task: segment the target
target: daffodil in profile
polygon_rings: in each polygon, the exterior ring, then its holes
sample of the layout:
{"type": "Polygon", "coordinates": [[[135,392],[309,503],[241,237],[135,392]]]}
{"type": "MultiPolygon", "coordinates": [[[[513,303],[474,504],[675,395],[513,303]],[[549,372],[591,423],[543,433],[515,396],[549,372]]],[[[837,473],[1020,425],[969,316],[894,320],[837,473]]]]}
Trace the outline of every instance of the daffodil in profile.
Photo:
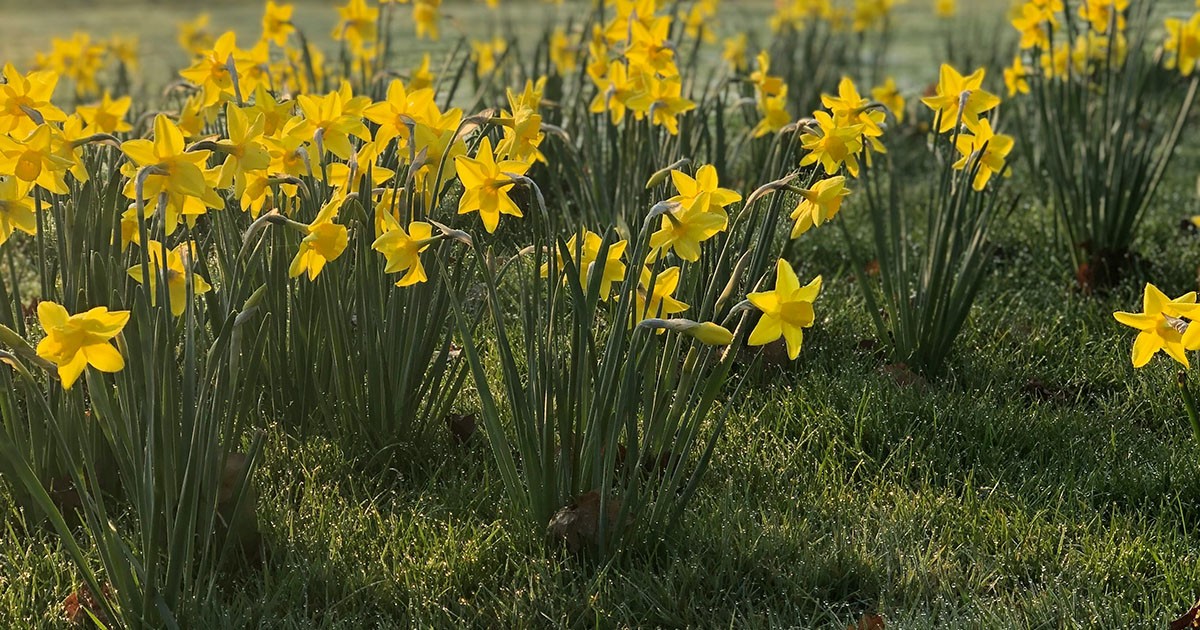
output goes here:
{"type": "Polygon", "coordinates": [[[463,155],[455,158],[456,172],[465,189],[459,203],[458,214],[478,212],[488,233],[495,232],[502,214],[519,217],[523,216],[521,210],[509,196],[507,191],[514,185],[513,176],[523,176],[530,166],[529,162],[510,160],[496,161],[490,140],[484,136],[474,158],[463,155]]]}
{"type": "Polygon", "coordinates": [[[123,358],[111,341],[124,327],[129,319],[129,311],[109,311],[106,307],[100,306],[79,314],[72,315],[61,305],[51,301],[42,301],[37,308],[39,321],[47,336],[39,342],[36,350],[39,357],[55,365],[64,389],[70,389],[89,364],[100,371],[110,373],[120,371],[124,366],[123,358]]]}
{"type": "Polygon", "coordinates": [[[307,233],[289,267],[289,275],[294,278],[306,274],[310,281],[314,281],[327,263],[336,259],[341,255],[348,245],[348,231],[346,227],[333,221],[336,217],[337,211],[344,199],[336,196],[324,206],[312,223],[302,227],[307,233]]]}
{"type": "Polygon", "coordinates": [[[820,180],[809,189],[797,191],[800,196],[800,201],[790,216],[795,222],[789,237],[795,239],[813,227],[831,219],[839,212],[843,199],[850,194],[850,190],[845,186],[845,179],[842,175],[820,180]]]}
{"type": "Polygon", "coordinates": [[[790,359],[797,359],[803,340],[803,329],[813,326],[815,316],[812,303],[818,295],[822,286],[822,279],[819,275],[807,285],[801,286],[798,278],[790,264],[781,258],[777,264],[776,283],[773,291],[752,293],[747,296],[749,301],[763,313],[748,340],[750,346],[765,345],[784,337],[790,359]]]}
{"type": "Polygon", "coordinates": [[[411,222],[407,230],[388,212],[381,210],[378,214],[383,226],[383,233],[373,242],[372,248],[384,255],[386,260],[385,273],[394,273],[407,272],[396,282],[396,286],[404,287],[426,281],[427,277],[420,258],[420,253],[427,249],[432,240],[432,226],[428,223],[419,221],[411,222]]]}
{"type": "MultiPolygon", "coordinates": [[[[145,267],[149,267],[149,284],[151,304],[155,305],[157,301],[159,279],[165,274],[167,282],[167,291],[172,315],[178,317],[183,314],[186,306],[188,270],[184,263],[185,249],[186,255],[195,258],[195,243],[186,242],[173,249],[166,249],[159,241],[149,240],[146,245],[147,265],[136,264],[128,269],[128,275],[140,284],[144,282],[145,267]]],[[[200,276],[191,271],[191,279],[194,296],[209,292],[212,287],[200,276]]]]}
{"type": "Polygon", "coordinates": [[[289,34],[295,30],[292,21],[294,7],[289,4],[277,4],[272,0],[267,0],[262,21],[262,39],[281,47],[286,45],[289,34]]]}
{"type": "Polygon", "coordinates": [[[635,315],[637,322],[649,318],[656,318],[679,313],[688,309],[688,304],[674,298],[673,295],[677,289],[681,278],[679,266],[672,266],[661,271],[656,275],[648,268],[643,268],[639,280],[639,284],[635,298],[636,311],[635,315]]]}
{"type": "Polygon", "coordinates": [[[1177,68],[1183,76],[1190,76],[1195,69],[1200,58],[1200,11],[1186,21],[1175,18],[1169,18],[1165,20],[1165,27],[1169,37],[1164,44],[1164,50],[1167,54],[1166,66],[1170,69],[1177,68]]]}
{"type": "Polygon", "coordinates": [[[35,235],[37,231],[37,225],[34,200],[30,195],[32,185],[13,176],[0,176],[0,245],[4,244],[10,238],[14,231],[19,230],[30,235],[35,235]]]}
{"type": "MultiPolygon", "coordinates": [[[[586,291],[590,284],[593,271],[597,269],[599,263],[602,268],[599,291],[600,300],[607,300],[611,293],[613,283],[621,281],[627,270],[622,258],[628,244],[625,239],[610,244],[604,254],[604,261],[600,260],[603,238],[598,234],[586,229],[580,234],[573,235],[566,245],[568,256],[577,272],[580,286],[586,291]]],[[[565,272],[565,260],[561,252],[557,252],[558,268],[565,272]]],[[[547,277],[549,270],[549,264],[543,264],[540,271],[542,277],[547,277]]]]}
{"type": "Polygon", "coordinates": [[[1189,292],[1172,300],[1152,284],[1147,283],[1144,290],[1143,313],[1115,312],[1114,316],[1117,321],[1140,331],[1133,344],[1132,363],[1136,369],[1145,366],[1156,353],[1162,351],[1186,367],[1190,364],[1185,351],[1200,349],[1200,326],[1190,325],[1188,321],[1200,315],[1200,305],[1196,304],[1197,292],[1189,292]]]}
{"type": "Polygon", "coordinates": [[[962,134],[957,137],[956,148],[962,156],[952,167],[956,169],[962,169],[968,166],[972,156],[978,155],[978,169],[973,185],[975,190],[982,191],[993,174],[1000,173],[1010,175],[1012,171],[1006,170],[1006,160],[1014,145],[1014,138],[1004,134],[995,134],[988,120],[982,118],[973,135],[962,134]]]}

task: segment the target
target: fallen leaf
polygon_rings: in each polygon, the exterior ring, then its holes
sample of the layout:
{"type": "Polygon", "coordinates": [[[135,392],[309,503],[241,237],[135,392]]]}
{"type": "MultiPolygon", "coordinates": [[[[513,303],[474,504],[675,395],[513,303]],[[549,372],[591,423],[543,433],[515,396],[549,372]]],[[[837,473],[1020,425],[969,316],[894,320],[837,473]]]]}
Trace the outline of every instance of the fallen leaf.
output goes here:
{"type": "Polygon", "coordinates": [[[475,414],[453,414],[446,417],[447,426],[452,436],[457,444],[464,444],[468,442],[475,433],[477,425],[477,420],[475,414]]]}
{"type": "Polygon", "coordinates": [[[1200,628],[1200,601],[1189,609],[1184,615],[1170,623],[1169,630],[1185,630],[1191,628],[1200,628]]]}
{"type": "MultiPolygon", "coordinates": [[[[100,602],[95,597],[88,587],[84,586],[69,594],[62,603],[63,611],[67,622],[73,625],[81,625],[88,624],[93,616],[105,626],[109,626],[109,621],[100,602]]],[[[101,589],[102,595],[106,598],[111,598],[112,594],[110,584],[104,583],[101,589]]]]}
{"type": "Polygon", "coordinates": [[[257,491],[253,483],[247,483],[240,505],[235,501],[237,485],[240,479],[246,475],[249,462],[248,457],[242,453],[234,452],[226,457],[220,480],[217,505],[218,524],[221,529],[221,533],[227,535],[232,546],[252,556],[260,550],[261,538],[258,528],[256,508],[258,499],[257,491]]]}
{"type": "Polygon", "coordinates": [[[878,614],[873,613],[869,614],[864,614],[860,619],[856,625],[848,626],[846,630],[885,630],[885,622],[883,617],[878,614]]]}
{"type": "MultiPolygon", "coordinates": [[[[586,548],[599,546],[600,509],[601,497],[597,491],[591,491],[577,498],[569,505],[556,512],[550,521],[548,528],[551,537],[564,541],[571,552],[578,553],[586,548]]],[[[619,498],[608,497],[606,511],[607,516],[605,526],[609,533],[617,524],[622,504],[619,498]]]]}
{"type": "Polygon", "coordinates": [[[879,369],[883,375],[890,377],[896,385],[905,388],[915,388],[919,390],[924,390],[928,385],[927,379],[913,371],[904,363],[887,364],[879,369]]]}

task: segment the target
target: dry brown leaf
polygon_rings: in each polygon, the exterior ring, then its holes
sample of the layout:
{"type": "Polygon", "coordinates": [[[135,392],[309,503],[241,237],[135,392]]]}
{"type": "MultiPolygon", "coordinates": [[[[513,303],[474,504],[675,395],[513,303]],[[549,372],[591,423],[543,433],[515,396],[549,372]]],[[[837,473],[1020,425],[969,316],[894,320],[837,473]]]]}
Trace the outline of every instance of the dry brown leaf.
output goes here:
{"type": "Polygon", "coordinates": [[[220,480],[217,507],[218,524],[222,529],[222,533],[227,533],[233,546],[254,556],[260,548],[261,538],[258,528],[256,508],[258,498],[256,489],[252,483],[247,482],[245,494],[239,506],[235,500],[238,481],[245,475],[249,460],[245,454],[234,452],[226,457],[220,480]]]}
{"type": "Polygon", "coordinates": [[[477,420],[475,414],[453,414],[446,417],[447,426],[456,444],[464,444],[468,442],[476,431],[477,425],[477,420]]]}
{"type": "Polygon", "coordinates": [[[896,363],[883,366],[879,369],[882,374],[891,378],[895,384],[903,388],[915,388],[919,390],[924,390],[928,385],[927,379],[913,371],[904,363],[896,363]]]}
{"type": "Polygon", "coordinates": [[[1169,626],[1169,630],[1183,630],[1196,628],[1200,628],[1200,601],[1181,617],[1171,622],[1169,626]]]}
{"type": "Polygon", "coordinates": [[[848,626],[846,630],[885,630],[885,620],[880,614],[870,613],[862,616],[856,625],[848,626]]]}
{"type": "MultiPolygon", "coordinates": [[[[569,505],[561,509],[551,518],[548,529],[553,538],[564,541],[571,552],[577,553],[589,547],[596,547],[599,543],[600,510],[601,496],[597,491],[591,491],[579,497],[569,505]]],[[[607,516],[605,526],[609,532],[617,524],[622,504],[619,498],[608,497],[606,509],[607,516]]]]}
{"type": "MultiPolygon", "coordinates": [[[[73,625],[84,625],[89,623],[92,615],[106,626],[110,624],[101,604],[97,600],[89,588],[83,586],[68,595],[62,603],[63,612],[67,622],[73,625]]],[[[102,593],[105,598],[111,598],[112,594],[110,584],[102,584],[102,593]]]]}

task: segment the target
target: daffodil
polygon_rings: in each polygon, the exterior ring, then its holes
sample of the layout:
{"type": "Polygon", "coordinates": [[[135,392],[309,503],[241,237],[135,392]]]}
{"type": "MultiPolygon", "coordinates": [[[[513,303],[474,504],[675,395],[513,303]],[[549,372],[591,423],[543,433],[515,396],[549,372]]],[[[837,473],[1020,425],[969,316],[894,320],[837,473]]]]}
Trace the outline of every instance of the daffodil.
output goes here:
{"type": "Polygon", "coordinates": [[[98,370],[111,373],[120,371],[124,366],[124,359],[110,341],[119,334],[129,320],[129,311],[110,311],[105,307],[96,307],[83,313],[72,315],[61,305],[51,301],[41,301],[37,309],[39,321],[47,336],[39,342],[36,350],[39,357],[55,365],[64,389],[70,389],[88,365],[98,370]]]}
{"type": "Polygon", "coordinates": [[[973,135],[962,134],[957,137],[956,147],[962,158],[952,165],[956,169],[963,169],[969,164],[972,157],[978,154],[978,169],[973,184],[975,190],[982,191],[994,173],[1012,174],[1006,170],[1006,160],[1014,145],[1014,140],[1011,136],[994,133],[988,120],[982,118],[973,135]]]}
{"type": "Polygon", "coordinates": [[[566,75],[575,71],[578,67],[578,51],[565,32],[561,27],[557,27],[551,34],[549,42],[549,55],[557,73],[561,75],[566,75]]]}
{"type": "MultiPolygon", "coordinates": [[[[593,271],[600,260],[600,255],[603,244],[603,238],[595,232],[584,230],[581,239],[579,234],[573,235],[566,244],[568,256],[578,273],[580,286],[585,290],[589,287],[593,271]]],[[[626,265],[621,261],[627,246],[627,240],[620,240],[608,246],[602,266],[599,290],[600,299],[605,300],[610,296],[612,284],[622,280],[626,271],[626,265]]],[[[559,269],[565,270],[565,261],[560,250],[556,254],[559,269]]],[[[548,264],[544,264],[540,270],[543,278],[548,275],[548,264]]]]}
{"type": "Polygon", "coordinates": [[[905,115],[905,110],[906,102],[903,96],[899,91],[893,78],[888,77],[882,85],[873,88],[871,92],[872,99],[886,107],[893,115],[897,123],[903,122],[905,115]]]}
{"type": "Polygon", "coordinates": [[[101,133],[110,134],[129,131],[133,128],[125,119],[132,103],[131,96],[124,96],[113,100],[109,92],[105,91],[99,104],[77,107],[76,112],[87,124],[89,133],[101,133]]]}
{"type": "Polygon", "coordinates": [[[608,66],[607,70],[598,81],[593,77],[597,84],[597,92],[590,104],[589,112],[596,113],[609,112],[613,125],[619,125],[623,121],[627,108],[627,101],[641,89],[641,75],[635,76],[630,76],[625,65],[619,61],[612,61],[608,66]]]}
{"type": "Polygon", "coordinates": [[[1200,349],[1200,326],[1189,324],[1185,319],[1191,320],[1200,315],[1200,305],[1196,304],[1196,292],[1190,292],[1172,300],[1154,285],[1147,283],[1144,292],[1142,313],[1114,312],[1115,320],[1140,331],[1133,344],[1132,363],[1135,368],[1143,367],[1160,350],[1186,367],[1190,364],[1185,351],[1200,349]]]}
{"type": "Polygon", "coordinates": [[[310,281],[315,281],[327,263],[337,259],[344,251],[348,244],[348,231],[346,227],[333,221],[343,200],[340,196],[326,203],[313,222],[304,227],[306,235],[301,242],[298,250],[289,267],[289,276],[295,278],[305,273],[310,281]]]}
{"type": "Polygon", "coordinates": [[[303,114],[309,139],[319,146],[343,159],[348,159],[354,150],[349,138],[353,136],[365,141],[370,139],[370,133],[363,122],[362,115],[368,105],[366,100],[353,96],[348,84],[344,83],[341,89],[322,96],[301,95],[297,97],[297,102],[303,114]]]}
{"type": "Polygon", "coordinates": [[[366,44],[375,42],[377,35],[376,23],[380,9],[368,6],[366,0],[349,0],[345,6],[337,8],[339,19],[332,33],[334,41],[345,41],[354,49],[360,49],[366,44]]]}
{"type": "Polygon", "coordinates": [[[795,239],[813,227],[831,219],[839,212],[843,199],[851,193],[845,186],[845,178],[841,176],[837,176],[818,181],[810,190],[797,190],[801,198],[797,206],[789,216],[795,221],[790,237],[795,239]]]}
{"type": "Polygon", "coordinates": [[[791,114],[787,109],[787,89],[785,85],[783,89],[777,96],[767,97],[760,99],[757,104],[757,109],[761,117],[751,131],[752,137],[759,138],[772,133],[777,133],[786,127],[792,120],[791,114]]]}
{"type": "Polygon", "coordinates": [[[801,166],[817,163],[822,165],[827,175],[835,175],[843,165],[851,176],[857,177],[860,170],[856,155],[863,149],[863,124],[840,125],[827,112],[818,111],[813,114],[818,129],[808,131],[801,135],[802,146],[808,152],[800,161],[801,166]]]}
{"type": "Polygon", "coordinates": [[[643,268],[639,280],[639,284],[635,299],[636,312],[634,324],[648,318],[657,318],[682,312],[690,308],[687,304],[672,297],[680,281],[680,268],[676,265],[660,271],[656,276],[649,268],[643,268]]]}
{"type": "Polygon", "coordinates": [[[494,232],[502,214],[519,217],[523,216],[521,210],[508,195],[508,189],[515,183],[512,176],[523,176],[530,166],[528,162],[509,160],[496,161],[490,140],[484,136],[474,159],[464,155],[455,157],[456,172],[465,189],[458,208],[458,214],[464,214],[478,211],[488,233],[494,232]]]}
{"type": "Polygon", "coordinates": [[[23,76],[10,64],[5,64],[3,69],[4,83],[0,83],[0,133],[24,136],[32,132],[39,122],[55,122],[65,120],[66,114],[50,102],[59,76],[52,71],[35,71],[23,76]]]}
{"type": "Polygon", "coordinates": [[[273,43],[278,46],[282,47],[286,45],[289,34],[295,30],[291,20],[295,8],[289,4],[277,4],[272,0],[267,0],[262,21],[262,39],[273,43]]]}
{"type": "Polygon", "coordinates": [[[1031,89],[1027,80],[1028,70],[1024,65],[1020,54],[1015,56],[1011,65],[1003,70],[1003,75],[1009,98],[1018,94],[1028,94],[1031,89]]]}
{"type": "Polygon", "coordinates": [[[979,123],[979,116],[1000,104],[1000,97],[981,89],[986,71],[982,68],[965,77],[948,64],[942,64],[940,71],[940,79],[934,96],[923,98],[922,101],[940,117],[939,133],[945,133],[959,124],[959,120],[970,129],[975,130],[979,123]],[[965,104],[963,99],[965,93],[965,104]]]}
{"type": "Polygon", "coordinates": [[[761,51],[756,57],[756,70],[750,75],[749,79],[760,99],[779,96],[787,87],[782,78],[770,75],[770,57],[766,51],[761,51]]]}
{"type": "Polygon", "coordinates": [[[210,19],[209,14],[205,13],[196,16],[193,20],[180,22],[177,31],[177,40],[181,48],[194,55],[201,55],[206,49],[211,49],[215,40],[207,30],[210,19]]]}
{"type": "Polygon", "coordinates": [[[21,142],[6,135],[0,134],[0,172],[12,174],[18,179],[38,186],[50,192],[64,195],[70,191],[65,182],[65,175],[71,165],[70,161],[58,155],[54,135],[57,133],[50,124],[41,124],[21,142]]]}
{"type": "Polygon", "coordinates": [[[0,245],[4,245],[16,229],[31,235],[37,234],[37,225],[34,200],[30,197],[32,185],[13,176],[0,176],[0,245]]]}
{"type": "Polygon", "coordinates": [[[1117,31],[1124,31],[1126,24],[1124,14],[1129,7],[1129,0],[1082,0],[1079,5],[1078,12],[1079,17],[1087,21],[1092,31],[1099,34],[1105,34],[1109,32],[1110,24],[1114,24],[1117,31]]]}
{"type": "Polygon", "coordinates": [[[414,0],[412,17],[416,26],[416,34],[419,39],[429,38],[433,40],[439,39],[440,0],[414,0]]]}
{"type": "MultiPolygon", "coordinates": [[[[159,279],[165,274],[167,281],[167,290],[170,308],[174,317],[182,316],[186,306],[188,270],[184,263],[184,253],[194,259],[196,252],[194,243],[186,242],[173,249],[165,249],[159,241],[149,240],[145,248],[148,259],[147,265],[137,264],[128,269],[128,275],[140,284],[144,283],[144,267],[149,267],[149,284],[151,304],[155,305],[157,301],[159,279]]],[[[205,294],[213,288],[206,281],[193,271],[191,275],[193,295],[205,294]]]]}
{"type": "Polygon", "coordinates": [[[1176,18],[1168,18],[1165,22],[1168,38],[1164,45],[1164,49],[1167,54],[1166,66],[1170,69],[1177,68],[1183,76],[1190,76],[1197,66],[1197,61],[1200,57],[1200,11],[1185,22],[1176,18]]]}
{"type": "Polygon", "coordinates": [[[1019,45],[1021,49],[1037,48],[1045,51],[1051,47],[1050,34],[1057,25],[1057,20],[1053,11],[1047,8],[1038,6],[1035,2],[1028,2],[1020,7],[1019,12],[1011,21],[1012,26],[1021,34],[1019,45]]]}
{"type": "Polygon", "coordinates": [[[740,33],[732,37],[726,39],[723,43],[721,59],[728,64],[730,68],[736,72],[741,72],[748,68],[747,51],[747,35],[744,33],[740,33]]]}
{"type": "Polygon", "coordinates": [[[672,249],[681,259],[691,262],[698,260],[700,255],[699,244],[727,228],[728,216],[725,207],[741,200],[741,196],[732,190],[720,188],[716,168],[710,164],[698,168],[695,179],[679,170],[671,170],[671,177],[678,194],[667,201],[676,207],[664,212],[660,229],[651,235],[650,245],[655,255],[672,249]]]}
{"type": "Polygon", "coordinates": [[[812,327],[815,319],[813,303],[820,291],[822,284],[821,275],[802,288],[792,267],[786,260],[780,259],[777,264],[775,287],[773,291],[752,293],[747,296],[749,301],[763,313],[748,340],[750,346],[765,345],[784,337],[790,359],[796,359],[802,346],[804,328],[812,327]]]}
{"type": "MultiPolygon", "coordinates": [[[[221,203],[206,182],[203,168],[210,154],[208,150],[186,151],[182,131],[164,114],[158,114],[155,119],[153,140],[139,138],[122,143],[121,149],[136,168],[155,167],[155,171],[146,178],[144,195],[149,198],[164,190],[188,196],[207,199],[215,205],[221,203]]],[[[129,198],[134,198],[133,186],[136,172],[130,171],[125,174],[130,178],[126,191],[129,198]]]]}
{"type": "Polygon", "coordinates": [[[440,114],[435,103],[433,90],[428,88],[408,91],[401,80],[395,78],[388,86],[386,98],[367,107],[363,115],[369,120],[379,125],[374,140],[380,147],[386,147],[392,140],[398,140],[398,149],[402,149],[401,156],[405,155],[413,128],[417,124],[429,124],[435,121],[440,114]]]}
{"type": "Polygon", "coordinates": [[[414,91],[426,88],[431,88],[434,83],[435,77],[431,69],[431,57],[428,52],[422,55],[421,63],[412,69],[409,74],[409,82],[408,89],[414,91]]]}
{"type": "Polygon", "coordinates": [[[226,155],[220,171],[219,187],[226,188],[236,182],[235,193],[240,197],[245,190],[247,172],[264,171],[270,164],[271,156],[263,138],[264,117],[257,113],[252,120],[248,112],[230,103],[227,107],[226,118],[229,138],[215,143],[218,151],[226,155]]]}
{"type": "Polygon", "coordinates": [[[837,96],[821,94],[822,103],[832,114],[836,123],[840,128],[860,124],[862,136],[871,149],[880,153],[886,153],[886,149],[879,139],[883,134],[886,113],[861,96],[852,80],[844,75],[839,83],[837,96]]]}
{"type": "Polygon", "coordinates": [[[233,72],[237,74],[238,87],[245,97],[255,88],[246,81],[252,64],[236,46],[236,35],[230,30],[217,39],[212,48],[204,51],[192,66],[180,71],[182,77],[202,89],[203,97],[201,103],[203,107],[209,107],[231,99],[236,95],[233,72]]]}
{"type": "Polygon", "coordinates": [[[643,89],[628,99],[627,106],[639,114],[649,117],[652,124],[664,127],[672,135],[678,135],[678,116],[695,109],[696,103],[681,96],[682,80],[680,76],[676,75],[660,79],[647,75],[641,81],[643,89]]]}
{"type": "Polygon", "coordinates": [[[426,281],[427,277],[419,256],[428,246],[432,239],[432,226],[428,223],[418,221],[410,223],[407,231],[400,224],[389,212],[383,211],[378,213],[383,225],[383,231],[373,243],[372,248],[384,255],[386,260],[385,273],[394,273],[407,272],[396,282],[396,286],[403,287],[426,281]]]}
{"type": "Polygon", "coordinates": [[[503,56],[507,49],[507,41],[499,36],[491,40],[477,41],[471,42],[471,59],[476,63],[476,76],[481,78],[490,74],[496,69],[498,59],[503,56]]]}

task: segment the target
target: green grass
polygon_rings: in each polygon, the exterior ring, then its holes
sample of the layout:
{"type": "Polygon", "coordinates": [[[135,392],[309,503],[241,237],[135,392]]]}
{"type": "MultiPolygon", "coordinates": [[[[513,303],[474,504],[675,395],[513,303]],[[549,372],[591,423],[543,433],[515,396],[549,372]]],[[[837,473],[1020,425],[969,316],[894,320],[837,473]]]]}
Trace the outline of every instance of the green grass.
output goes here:
{"type": "MultiPolygon", "coordinates": [[[[882,362],[859,343],[873,336],[838,230],[819,230],[797,244],[800,277],[824,273],[827,289],[817,303],[818,319],[798,363],[752,371],[750,393],[732,404],[732,418],[707,476],[682,525],[605,567],[567,555],[508,525],[503,489],[482,436],[462,447],[443,434],[419,454],[380,468],[369,453],[346,452],[330,440],[269,427],[258,485],[263,557],[229,569],[224,595],[206,603],[188,627],[332,628],[391,627],[846,627],[866,611],[881,611],[891,628],[1161,627],[1195,600],[1200,579],[1200,464],[1173,385],[1176,369],[1163,357],[1137,373],[1128,365],[1132,333],[1112,320],[1111,311],[1137,308],[1141,280],[1152,279],[1173,296],[1195,287],[1200,255],[1196,237],[1178,232],[1178,220],[1196,207],[1193,178],[1200,156],[1187,150],[1151,210],[1139,251],[1153,266],[1104,297],[1085,297],[1073,291],[1063,253],[1052,244],[1047,194],[1019,173],[1013,186],[1027,192],[1017,214],[996,229],[1003,250],[943,379],[921,386],[900,386],[881,372],[882,362]]],[[[60,627],[60,602],[78,584],[70,560],[48,531],[19,513],[0,479],[0,627],[60,627]]],[[[841,219],[862,230],[861,206],[852,204],[841,219]]],[[[238,21],[238,8],[221,8],[217,25],[238,21]]]]}

